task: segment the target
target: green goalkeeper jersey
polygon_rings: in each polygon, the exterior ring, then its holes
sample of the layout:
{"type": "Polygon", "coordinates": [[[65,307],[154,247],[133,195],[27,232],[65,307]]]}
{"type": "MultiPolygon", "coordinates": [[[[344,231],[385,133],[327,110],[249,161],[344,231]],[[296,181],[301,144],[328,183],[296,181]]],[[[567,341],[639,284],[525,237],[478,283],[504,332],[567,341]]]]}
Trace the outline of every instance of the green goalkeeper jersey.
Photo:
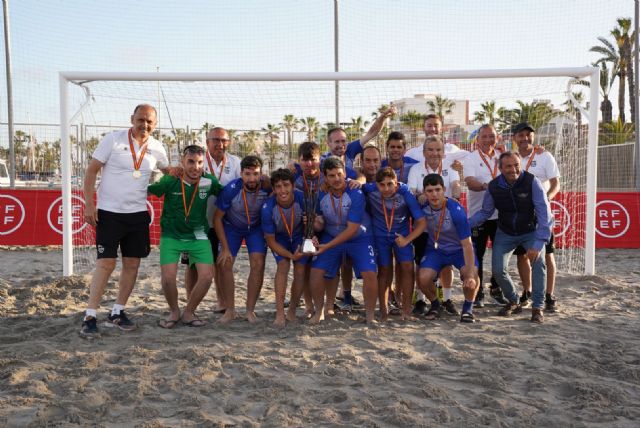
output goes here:
{"type": "Polygon", "coordinates": [[[163,176],[159,181],[148,186],[148,192],[159,197],[164,196],[163,210],[160,223],[162,236],[183,240],[195,240],[208,239],[207,234],[209,227],[206,216],[207,200],[211,195],[218,195],[223,187],[214,176],[205,173],[199,180],[197,187],[197,194],[193,195],[197,184],[189,184],[176,177],[168,175],[163,176]],[[184,187],[184,196],[182,190],[184,187]]]}

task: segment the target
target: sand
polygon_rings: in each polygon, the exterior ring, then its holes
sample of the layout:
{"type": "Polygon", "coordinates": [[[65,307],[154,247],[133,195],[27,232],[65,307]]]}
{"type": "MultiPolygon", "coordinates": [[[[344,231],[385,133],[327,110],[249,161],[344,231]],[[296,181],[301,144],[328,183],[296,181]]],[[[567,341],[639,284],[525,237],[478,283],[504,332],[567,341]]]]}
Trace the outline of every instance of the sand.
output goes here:
{"type": "MultiPolygon", "coordinates": [[[[225,326],[215,323],[213,291],[207,296],[198,314],[212,322],[204,328],[159,329],[155,324],[167,311],[160,290],[157,250],[145,261],[127,310],[140,326],[130,333],[101,329],[102,338],[89,342],[78,334],[88,295],[89,276],[61,278],[61,250],[0,249],[0,426],[304,426],[449,426],[640,427],[640,294],[640,250],[598,250],[596,277],[558,275],[558,295],[561,312],[547,315],[543,326],[529,323],[529,310],[508,319],[496,317],[496,304],[475,311],[481,322],[462,326],[454,316],[435,321],[391,322],[375,327],[364,326],[362,314],[343,315],[315,327],[303,323],[280,329],[272,328],[274,263],[269,255],[265,284],[257,310],[261,320],[255,327],[242,319],[225,326]]],[[[105,297],[98,317],[103,320],[115,297],[115,276],[105,297]]],[[[246,278],[248,266],[241,262],[236,268],[239,278],[246,278]]],[[[238,290],[240,312],[244,305],[245,286],[238,290]]],[[[459,305],[462,298],[459,288],[454,295],[459,305]]]]}

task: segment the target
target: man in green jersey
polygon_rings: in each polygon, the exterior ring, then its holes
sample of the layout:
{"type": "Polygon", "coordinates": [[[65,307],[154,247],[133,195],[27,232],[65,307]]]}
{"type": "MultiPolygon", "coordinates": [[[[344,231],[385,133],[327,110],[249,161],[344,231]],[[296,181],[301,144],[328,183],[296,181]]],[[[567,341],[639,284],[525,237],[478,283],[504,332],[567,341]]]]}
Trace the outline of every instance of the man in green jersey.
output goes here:
{"type": "Polygon", "coordinates": [[[202,327],[207,323],[196,316],[195,310],[207,293],[212,281],[214,260],[207,234],[209,226],[206,217],[207,199],[212,195],[218,195],[223,188],[215,177],[204,172],[204,148],[191,144],[184,149],[181,161],[183,172],[182,177],[178,178],[170,175],[163,176],[159,182],[149,185],[148,192],[159,197],[164,195],[164,201],[161,222],[160,259],[162,288],[170,310],[169,316],[159,322],[159,327],[172,328],[180,321],[185,325],[195,327],[202,327]],[[180,311],[176,281],[179,259],[182,252],[189,254],[190,265],[195,265],[197,273],[197,281],[188,295],[187,304],[182,313],[180,311]]]}

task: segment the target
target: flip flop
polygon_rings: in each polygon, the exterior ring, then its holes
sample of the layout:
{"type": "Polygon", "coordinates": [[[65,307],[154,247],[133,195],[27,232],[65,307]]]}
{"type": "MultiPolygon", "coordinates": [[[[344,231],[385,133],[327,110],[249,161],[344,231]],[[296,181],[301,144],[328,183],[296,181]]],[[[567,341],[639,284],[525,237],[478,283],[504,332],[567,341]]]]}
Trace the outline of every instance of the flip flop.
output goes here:
{"type": "Polygon", "coordinates": [[[171,329],[175,327],[178,324],[179,320],[170,320],[162,319],[157,322],[158,326],[165,329],[171,329]]]}
{"type": "Polygon", "coordinates": [[[181,323],[186,326],[189,327],[202,327],[206,325],[208,323],[207,322],[198,318],[194,318],[194,319],[188,322],[182,321],[181,319],[181,323]]]}

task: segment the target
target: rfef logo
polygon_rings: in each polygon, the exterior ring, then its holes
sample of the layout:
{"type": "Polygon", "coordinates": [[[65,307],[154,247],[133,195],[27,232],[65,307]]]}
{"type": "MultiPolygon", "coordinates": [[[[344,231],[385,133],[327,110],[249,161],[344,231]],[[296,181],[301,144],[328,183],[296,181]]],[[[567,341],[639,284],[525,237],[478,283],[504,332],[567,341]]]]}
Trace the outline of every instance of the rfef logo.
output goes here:
{"type": "Polygon", "coordinates": [[[596,232],[601,236],[608,238],[617,238],[625,234],[629,228],[630,224],[630,217],[628,212],[624,206],[618,202],[611,200],[602,200],[596,204],[596,232]]]}
{"type": "Polygon", "coordinates": [[[21,226],[25,219],[25,209],[21,201],[15,197],[7,195],[0,195],[0,235],[8,235],[14,232],[21,226]]]}
{"type": "Polygon", "coordinates": [[[553,221],[554,221],[552,229],[555,236],[559,237],[565,234],[571,225],[571,216],[569,212],[563,204],[559,202],[555,201],[550,201],[551,210],[553,217],[553,221]]]}
{"type": "MultiPolygon", "coordinates": [[[[85,202],[81,197],[73,195],[71,199],[72,234],[75,234],[83,230],[88,224],[84,221],[84,212],[85,202]]],[[[62,197],[59,197],[50,204],[47,214],[47,219],[50,227],[57,233],[62,234],[63,232],[63,214],[62,197]]]]}

